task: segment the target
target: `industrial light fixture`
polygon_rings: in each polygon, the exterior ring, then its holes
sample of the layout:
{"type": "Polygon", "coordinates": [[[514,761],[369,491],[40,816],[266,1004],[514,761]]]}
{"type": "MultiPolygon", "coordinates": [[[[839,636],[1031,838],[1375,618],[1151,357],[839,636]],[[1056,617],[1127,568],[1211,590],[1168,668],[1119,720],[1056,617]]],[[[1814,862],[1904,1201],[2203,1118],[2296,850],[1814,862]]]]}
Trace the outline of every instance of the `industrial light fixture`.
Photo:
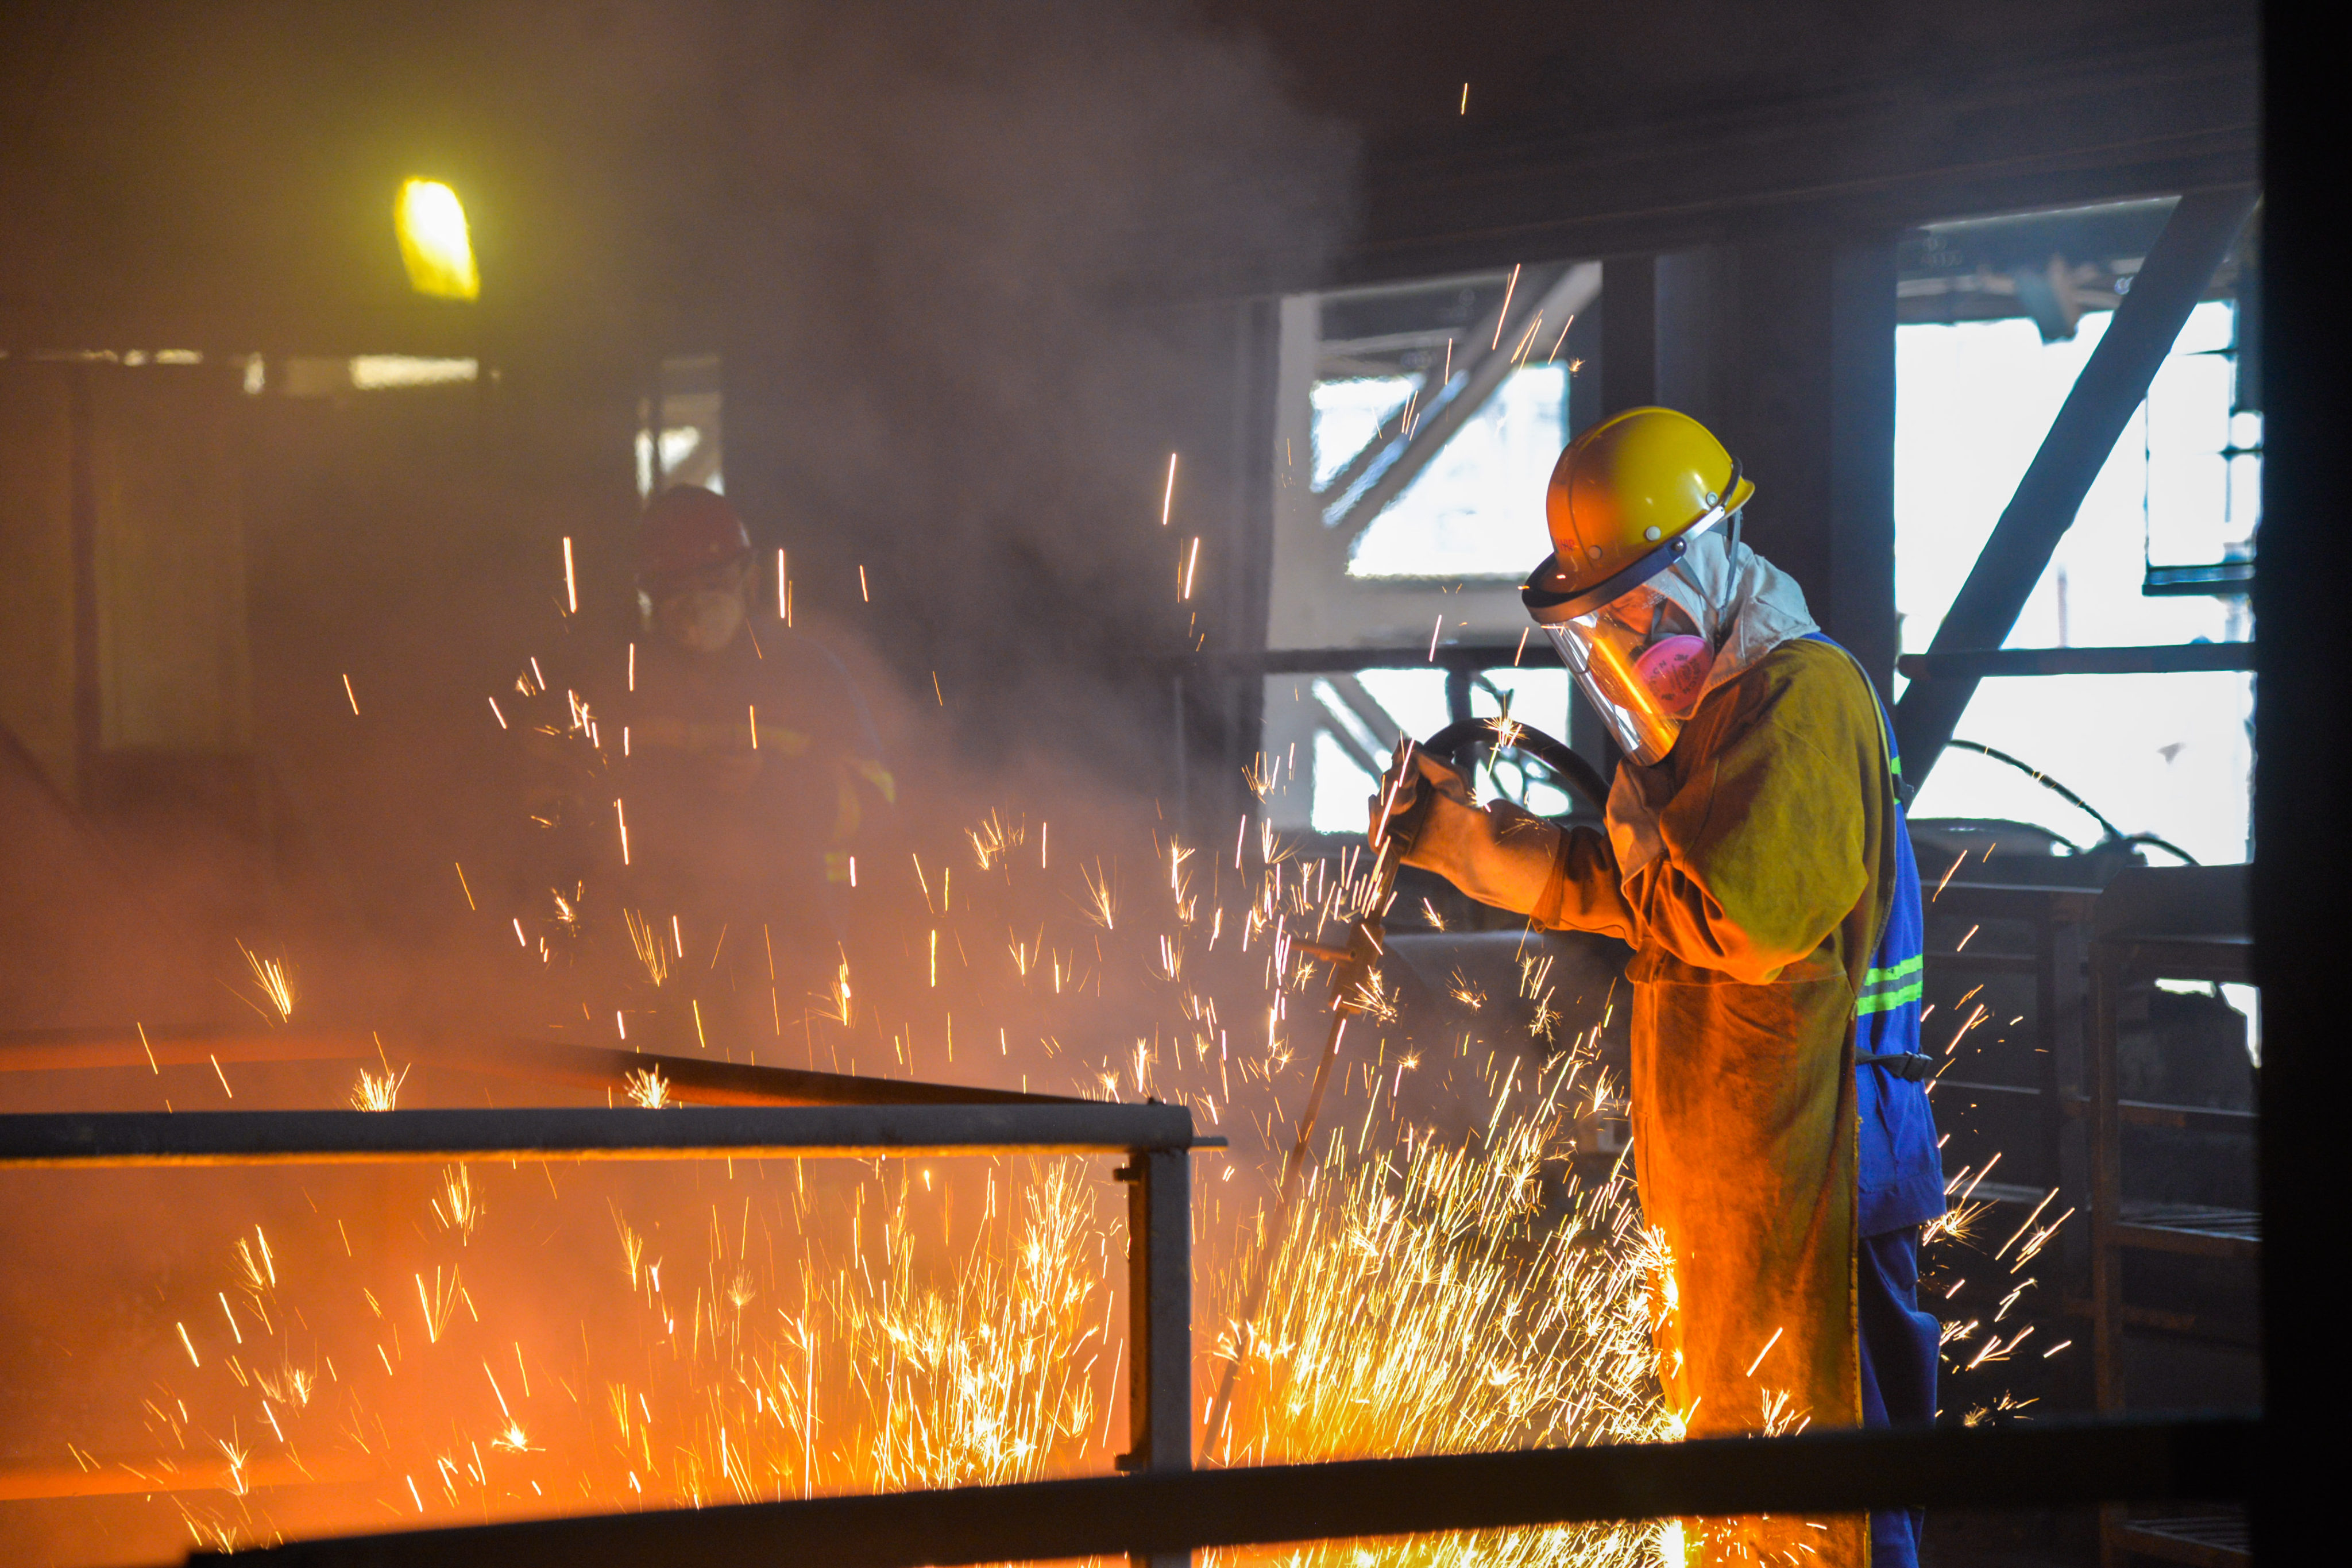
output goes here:
{"type": "Polygon", "coordinates": [[[464,208],[451,186],[437,181],[412,177],[404,183],[395,205],[395,225],[404,261],[412,287],[419,293],[440,298],[471,300],[478,297],[479,280],[464,208]]]}

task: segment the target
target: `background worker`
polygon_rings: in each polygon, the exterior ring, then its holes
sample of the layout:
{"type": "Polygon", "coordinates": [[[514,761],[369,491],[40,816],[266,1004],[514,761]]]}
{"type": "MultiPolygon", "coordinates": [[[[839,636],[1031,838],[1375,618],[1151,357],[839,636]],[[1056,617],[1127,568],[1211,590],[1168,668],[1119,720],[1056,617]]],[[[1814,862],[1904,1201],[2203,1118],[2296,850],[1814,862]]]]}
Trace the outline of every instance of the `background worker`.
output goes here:
{"type": "Polygon", "coordinates": [[[873,815],[897,794],[863,700],[838,659],[807,633],[793,630],[772,614],[756,618],[752,542],[726,499],[700,486],[674,486],[654,498],[642,517],[636,572],[641,626],[621,691],[599,712],[625,815],[629,844],[622,900],[668,944],[676,979],[660,986],[658,1036],[667,1050],[701,1044],[716,1016],[762,1039],[799,1029],[814,996],[827,993],[842,959],[844,909],[860,839],[872,837],[873,815]]]}
{"type": "MultiPolygon", "coordinates": [[[[1632,1112],[1641,1205],[1668,1249],[1654,1296],[1660,1373],[1668,1405],[1692,1436],[1933,1420],[1938,1331],[1916,1303],[1918,1227],[1945,1210],[1942,1176],[1918,1047],[1922,914],[1889,731],[1873,687],[1852,657],[1819,635],[1796,583],[1737,541],[1738,513],[1754,491],[1721,443],[1688,416],[1655,407],[1616,415],[1570,443],[1555,468],[1546,501],[1554,552],[1528,580],[1524,600],[1623,750],[1601,830],[1561,827],[1500,800],[1480,808],[1459,773],[1414,752],[1373,798],[1373,835],[1397,834],[1403,863],[1441,873],[1471,896],[1554,928],[1604,931],[1633,945],[1632,1112]]],[[[1790,1561],[1905,1568],[1916,1562],[1917,1515],[1893,1511],[1829,1521],[1784,1517],[1685,1521],[1693,1562],[1790,1561]]]]}

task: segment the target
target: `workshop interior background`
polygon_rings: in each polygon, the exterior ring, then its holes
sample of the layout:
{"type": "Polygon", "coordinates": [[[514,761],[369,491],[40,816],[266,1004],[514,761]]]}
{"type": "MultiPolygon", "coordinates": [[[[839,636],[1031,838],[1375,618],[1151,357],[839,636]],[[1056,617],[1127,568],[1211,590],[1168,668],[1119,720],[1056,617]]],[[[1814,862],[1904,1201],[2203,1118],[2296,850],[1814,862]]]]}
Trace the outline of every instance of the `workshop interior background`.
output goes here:
{"type": "MultiPolygon", "coordinates": [[[[1226,1148],[1192,1156],[1192,1423],[1202,1467],[1674,1437],[1647,1359],[1643,1233],[1627,1152],[1624,948],[1603,938],[1538,933],[1418,871],[1399,878],[1378,996],[1320,1089],[1329,963],[1373,889],[1365,812],[1401,742],[1473,718],[1555,733],[1605,776],[1617,757],[1520,604],[1560,447],[1607,415],[1654,402],[1706,420],[1758,485],[1744,537],[1791,573],[1895,713],[1928,908],[1926,1035],[1953,1209],[1927,1250],[1951,1426],[2260,1405],[2262,1005],[2248,956],[2265,392],[2256,9],[2238,0],[1771,7],[1675,0],[1615,13],[1286,0],[894,9],[677,0],[9,6],[0,44],[0,1113],[646,1106],[739,1094],[700,1063],[1180,1106],[1226,1148]],[[874,749],[856,778],[772,742],[762,765],[835,815],[846,857],[816,943],[630,894],[627,803],[604,789],[638,656],[637,516],[674,484],[722,492],[751,533],[754,633],[830,654],[874,749]],[[2133,283],[2200,237],[2212,256],[2154,343],[2133,283]],[[2062,413],[2105,398],[2121,434],[2070,458],[2062,413]],[[1264,1245],[1304,1111],[1303,1217],[1264,1245]],[[2023,607],[1988,616],[1977,577],[2014,579],[2023,607]],[[2178,937],[2163,958],[2126,956],[2117,931],[2178,937]]],[[[1111,1473],[1130,1441],[1129,1208],[1108,1160],[1001,1152],[977,1157],[0,1170],[0,1557],[79,1566],[436,1525],[1111,1473]]],[[[1940,1512],[1928,1562],[2243,1561],[2242,1513],[2185,1503],[1940,1512]]],[[[1616,1563],[1669,1561],[1678,1526],[1643,1521],[1226,1552],[1227,1556],[1616,1563]]],[[[1480,795],[1597,823],[1563,775],[1505,749],[1474,769],[1480,795]]],[[[757,833],[717,818],[650,826],[755,862],[757,833]]]]}

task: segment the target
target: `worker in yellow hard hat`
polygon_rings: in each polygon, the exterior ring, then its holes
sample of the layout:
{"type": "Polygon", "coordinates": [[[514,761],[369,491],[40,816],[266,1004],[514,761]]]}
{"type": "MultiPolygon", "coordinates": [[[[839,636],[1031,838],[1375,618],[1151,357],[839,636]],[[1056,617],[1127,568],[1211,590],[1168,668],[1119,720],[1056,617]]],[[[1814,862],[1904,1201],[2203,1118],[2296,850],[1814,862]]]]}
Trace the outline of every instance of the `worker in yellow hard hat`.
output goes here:
{"type": "MultiPolygon", "coordinates": [[[[1661,1379],[1672,1413],[1692,1436],[1933,1420],[1938,1325],[1916,1305],[1918,1230],[1946,1207],[1919,1040],[1922,919],[1891,733],[1873,687],[1853,658],[1819,634],[1797,584],[1738,541],[1738,521],[1755,488],[1717,437],[1686,415],[1650,407],[1615,415],[1571,442],[1553,470],[1547,502],[1553,552],[1528,578],[1522,597],[1622,750],[1601,829],[1560,826],[1500,801],[1481,806],[1454,770],[1412,752],[1374,801],[1373,834],[1397,833],[1403,863],[1443,874],[1469,894],[1555,929],[1607,931],[1632,945],[1633,1147],[1644,1217],[1666,1244],[1654,1299],[1661,1379]]],[[[1917,1515],[1893,1510],[1860,1521],[1778,1516],[1685,1522],[1694,1563],[1809,1562],[1909,1568],[1916,1562],[1917,1515]]]]}

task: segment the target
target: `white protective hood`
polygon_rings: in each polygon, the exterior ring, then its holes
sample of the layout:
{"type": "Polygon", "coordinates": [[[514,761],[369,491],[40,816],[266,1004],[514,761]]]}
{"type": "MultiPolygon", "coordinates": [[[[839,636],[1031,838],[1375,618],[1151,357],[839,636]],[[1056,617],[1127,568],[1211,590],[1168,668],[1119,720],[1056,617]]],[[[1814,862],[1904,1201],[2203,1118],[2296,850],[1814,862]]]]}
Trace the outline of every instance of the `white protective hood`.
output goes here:
{"type": "MultiPolygon", "coordinates": [[[[1718,530],[1694,538],[1681,560],[1646,584],[1687,613],[1716,652],[1697,700],[1745,673],[1777,647],[1818,630],[1797,581],[1743,544],[1732,545],[1718,530]]],[[[1638,767],[1628,761],[1618,769],[1604,816],[1622,877],[1629,879],[1664,851],[1656,830],[1656,812],[1645,786],[1664,770],[1638,767]]]]}

